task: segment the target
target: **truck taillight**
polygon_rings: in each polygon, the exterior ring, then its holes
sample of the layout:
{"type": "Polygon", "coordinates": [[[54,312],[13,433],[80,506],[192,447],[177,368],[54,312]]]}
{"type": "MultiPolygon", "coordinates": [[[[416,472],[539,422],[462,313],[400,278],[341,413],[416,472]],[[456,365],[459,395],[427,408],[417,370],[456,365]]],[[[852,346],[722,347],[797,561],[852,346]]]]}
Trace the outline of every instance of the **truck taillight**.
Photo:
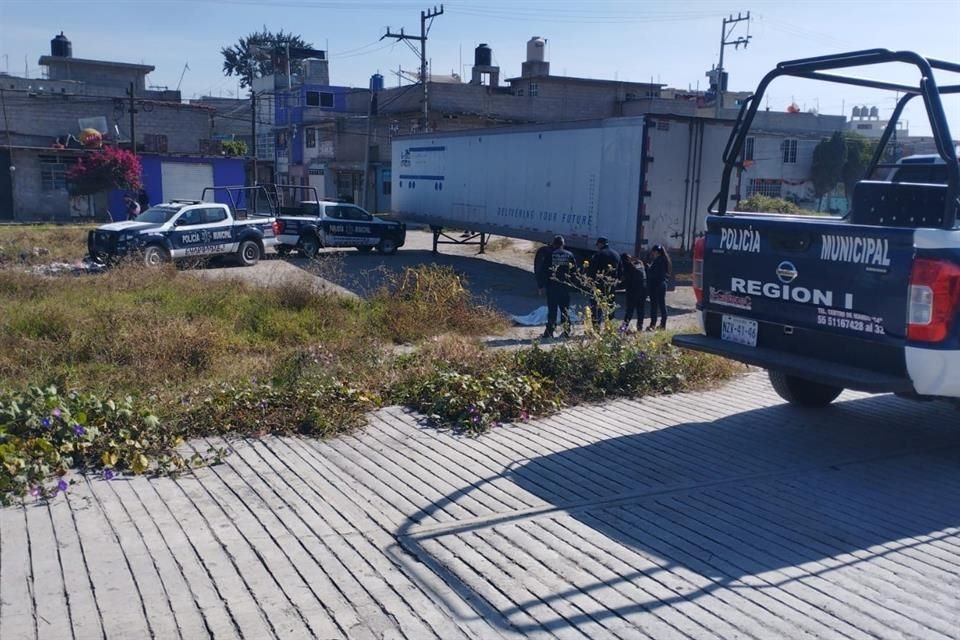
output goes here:
{"type": "Polygon", "coordinates": [[[279,235],[283,232],[284,228],[284,223],[279,220],[275,220],[272,224],[274,235],[279,235]]]}
{"type": "Polygon", "coordinates": [[[693,270],[692,275],[693,283],[693,287],[698,305],[703,302],[703,267],[705,248],[705,238],[702,237],[695,240],[693,251],[693,270]]]}
{"type": "Polygon", "coordinates": [[[940,342],[948,336],[960,299],[960,266],[946,260],[919,258],[914,261],[912,268],[909,291],[907,336],[909,340],[927,342],[940,342]]]}

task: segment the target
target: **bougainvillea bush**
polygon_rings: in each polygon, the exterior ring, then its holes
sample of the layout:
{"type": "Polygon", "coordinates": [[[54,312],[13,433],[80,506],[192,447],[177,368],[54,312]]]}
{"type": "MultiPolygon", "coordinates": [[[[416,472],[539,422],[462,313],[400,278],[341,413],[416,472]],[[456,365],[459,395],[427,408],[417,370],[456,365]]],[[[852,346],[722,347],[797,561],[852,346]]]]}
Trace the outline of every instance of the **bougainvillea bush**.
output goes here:
{"type": "Polygon", "coordinates": [[[114,189],[137,190],[141,187],[142,168],[138,159],[132,152],[114,147],[105,147],[82,156],[68,172],[68,177],[71,193],[75,195],[91,195],[114,189]]]}

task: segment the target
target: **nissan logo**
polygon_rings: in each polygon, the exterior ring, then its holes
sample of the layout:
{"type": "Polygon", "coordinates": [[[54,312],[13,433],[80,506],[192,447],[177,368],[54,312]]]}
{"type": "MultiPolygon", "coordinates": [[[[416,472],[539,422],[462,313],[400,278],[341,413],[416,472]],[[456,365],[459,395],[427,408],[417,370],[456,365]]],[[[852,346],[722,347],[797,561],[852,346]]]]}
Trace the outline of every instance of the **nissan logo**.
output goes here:
{"type": "Polygon", "coordinates": [[[794,281],[799,275],[797,270],[793,263],[785,261],[779,264],[776,270],[776,274],[779,280],[784,284],[788,284],[794,281]]]}

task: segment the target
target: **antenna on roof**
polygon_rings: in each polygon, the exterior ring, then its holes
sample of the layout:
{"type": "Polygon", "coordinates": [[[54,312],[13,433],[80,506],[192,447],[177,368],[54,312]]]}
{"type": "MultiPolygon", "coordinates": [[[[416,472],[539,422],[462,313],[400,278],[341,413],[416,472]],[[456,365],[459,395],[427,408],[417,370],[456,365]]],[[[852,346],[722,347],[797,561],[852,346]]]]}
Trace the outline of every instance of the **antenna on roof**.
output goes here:
{"type": "Polygon", "coordinates": [[[189,69],[190,71],[188,62],[185,64],[178,82],[178,84],[176,88],[176,91],[180,91],[181,85],[185,74],[189,69]]]}

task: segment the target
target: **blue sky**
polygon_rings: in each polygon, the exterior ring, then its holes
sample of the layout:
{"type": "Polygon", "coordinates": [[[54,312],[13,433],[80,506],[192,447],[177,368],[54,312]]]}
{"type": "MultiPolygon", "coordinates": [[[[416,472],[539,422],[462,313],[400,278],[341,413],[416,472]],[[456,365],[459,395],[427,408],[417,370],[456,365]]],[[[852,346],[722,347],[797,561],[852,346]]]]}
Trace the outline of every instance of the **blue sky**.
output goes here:
{"type": "MultiPolygon", "coordinates": [[[[688,0],[682,3],[639,0],[483,0],[448,0],[445,14],[435,20],[427,47],[434,74],[447,74],[462,68],[467,77],[475,45],[488,42],[505,78],[519,74],[527,40],[534,34],[548,39],[547,56],[554,74],[660,82],[679,87],[706,86],[704,72],[717,62],[722,16],[751,10],[750,45],[745,51],[728,48],[724,58],[732,90],[751,90],[766,71],[782,60],[848,50],[879,47],[914,50],[932,57],[960,62],[960,0],[826,0],[764,1],[688,0]]],[[[395,0],[0,0],[0,70],[22,75],[25,61],[32,75],[38,72],[37,58],[49,51],[49,40],[62,29],[71,40],[76,57],[148,63],[157,67],[147,83],[176,87],[185,63],[190,63],[181,87],[186,98],[207,94],[228,96],[237,93],[236,80],[222,76],[219,48],[262,26],[296,32],[330,54],[332,83],[365,87],[370,74],[380,71],[394,87],[396,67],[416,70],[417,59],[405,45],[378,41],[386,26],[415,33],[419,27],[419,11],[433,4],[395,0]]],[[[769,108],[782,110],[794,100],[804,109],[818,107],[824,113],[849,112],[854,104],[876,104],[884,114],[893,107],[893,95],[845,87],[793,81],[771,86],[769,108]]],[[[960,98],[951,98],[948,105],[953,138],[960,138],[960,98]]],[[[921,110],[908,112],[912,134],[928,132],[921,110]]],[[[745,23],[736,32],[746,36],[745,23]]]]}

